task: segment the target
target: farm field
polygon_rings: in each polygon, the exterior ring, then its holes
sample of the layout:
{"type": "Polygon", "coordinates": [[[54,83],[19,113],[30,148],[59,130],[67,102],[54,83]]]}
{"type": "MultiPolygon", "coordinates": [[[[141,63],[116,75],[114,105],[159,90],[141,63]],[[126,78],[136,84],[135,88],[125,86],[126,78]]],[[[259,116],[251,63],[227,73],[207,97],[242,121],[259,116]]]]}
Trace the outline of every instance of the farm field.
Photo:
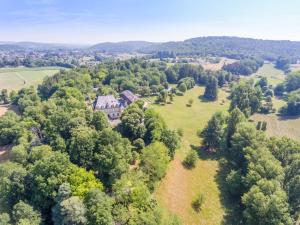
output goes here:
{"type": "Polygon", "coordinates": [[[207,153],[200,149],[200,140],[197,135],[197,131],[203,129],[210,117],[217,111],[227,111],[229,103],[227,99],[227,93],[220,91],[219,96],[219,100],[215,102],[207,102],[203,101],[198,97],[203,95],[204,91],[204,87],[197,87],[186,92],[184,96],[175,96],[173,104],[167,104],[164,106],[152,105],[162,116],[166,121],[169,127],[173,129],[181,128],[184,134],[182,140],[181,147],[177,152],[174,159],[170,164],[166,176],[162,181],[155,194],[158,201],[162,208],[168,212],[178,215],[185,225],[203,224],[208,225],[222,224],[224,216],[226,215],[226,208],[222,203],[222,196],[218,180],[218,176],[219,164],[213,155],[207,153]],[[186,169],[182,164],[184,157],[192,149],[196,149],[199,154],[199,159],[195,168],[190,170],[186,169]],[[191,204],[193,200],[198,193],[203,193],[206,199],[203,205],[202,210],[198,213],[192,208],[191,204]],[[192,107],[185,106],[190,98],[194,100],[192,107]],[[220,103],[224,100],[224,104],[220,103]]]}
{"type": "Polygon", "coordinates": [[[251,78],[258,79],[262,77],[267,77],[269,84],[275,86],[280,83],[284,81],[285,77],[284,72],[275,68],[273,64],[264,64],[258,71],[250,76],[251,78]]]}
{"type": "Polygon", "coordinates": [[[0,71],[0,89],[17,90],[22,89],[20,88],[31,86],[31,85],[36,86],[39,84],[43,81],[44,77],[53,75],[61,69],[57,67],[43,67],[41,68],[1,68],[0,71]]]}

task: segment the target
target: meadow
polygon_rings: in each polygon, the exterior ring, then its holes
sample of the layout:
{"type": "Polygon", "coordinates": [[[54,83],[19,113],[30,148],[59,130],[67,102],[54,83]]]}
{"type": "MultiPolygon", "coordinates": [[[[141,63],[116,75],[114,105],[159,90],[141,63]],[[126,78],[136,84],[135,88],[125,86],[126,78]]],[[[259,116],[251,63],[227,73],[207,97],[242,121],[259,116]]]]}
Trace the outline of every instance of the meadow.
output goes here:
{"type": "MultiPolygon", "coordinates": [[[[300,122],[300,117],[282,116],[279,113],[280,108],[284,106],[286,102],[279,98],[273,97],[273,105],[276,111],[275,113],[267,114],[256,114],[251,117],[255,122],[262,121],[267,121],[267,127],[266,134],[269,136],[273,136],[282,137],[284,136],[300,141],[300,134],[299,130],[300,122]]],[[[260,68],[258,72],[250,76],[256,79],[260,77],[267,77],[268,83],[274,86],[284,81],[286,75],[281,71],[277,69],[271,64],[266,64],[261,68],[260,68]]],[[[299,66],[295,64],[290,66],[293,71],[299,70],[299,66]]]]}
{"type": "Polygon", "coordinates": [[[264,64],[258,71],[250,76],[250,78],[255,78],[253,79],[257,80],[263,77],[267,77],[268,81],[269,84],[275,86],[278,84],[283,82],[285,78],[285,76],[284,72],[275,68],[273,64],[264,64]]]}
{"type": "Polygon", "coordinates": [[[219,163],[212,153],[210,154],[201,149],[201,141],[196,132],[203,129],[212,115],[217,111],[227,111],[229,103],[227,99],[228,94],[224,91],[220,91],[218,101],[214,102],[207,102],[201,99],[204,92],[204,87],[196,87],[191,90],[187,91],[184,96],[175,96],[173,104],[167,104],[163,106],[159,105],[152,105],[162,116],[166,121],[169,127],[173,129],[183,129],[183,136],[181,146],[178,150],[173,161],[171,162],[166,175],[157,189],[155,194],[158,201],[162,208],[169,213],[177,214],[183,223],[188,225],[201,224],[211,225],[216,224],[221,224],[226,213],[226,209],[222,202],[222,196],[218,180],[219,163]],[[187,169],[181,164],[185,156],[190,150],[196,150],[200,156],[195,168],[191,169],[187,169]],[[192,206],[192,202],[199,193],[204,193],[205,199],[201,212],[196,212],[192,206]],[[194,99],[193,105],[189,108],[187,105],[189,99],[194,99]]]}
{"type": "Polygon", "coordinates": [[[53,75],[58,72],[59,72],[60,68],[56,67],[52,67],[30,68],[25,68],[21,67],[23,68],[1,68],[0,71],[0,89],[16,90],[33,85],[35,87],[43,81],[44,77],[53,75]]]}

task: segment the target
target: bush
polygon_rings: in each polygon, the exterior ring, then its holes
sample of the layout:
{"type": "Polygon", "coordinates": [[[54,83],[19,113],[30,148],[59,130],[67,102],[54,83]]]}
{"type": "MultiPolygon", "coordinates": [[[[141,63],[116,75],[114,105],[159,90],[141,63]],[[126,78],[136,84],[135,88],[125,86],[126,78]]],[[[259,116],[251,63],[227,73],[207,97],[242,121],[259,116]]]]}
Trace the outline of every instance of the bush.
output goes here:
{"type": "Polygon", "coordinates": [[[197,160],[198,158],[198,156],[196,152],[192,150],[192,151],[189,152],[185,158],[183,164],[184,162],[184,166],[188,168],[194,168],[197,160]]]}
{"type": "Polygon", "coordinates": [[[200,194],[194,199],[192,203],[192,207],[193,207],[195,211],[199,212],[200,211],[202,206],[204,202],[204,196],[202,193],[200,194]]]}
{"type": "Polygon", "coordinates": [[[181,137],[183,137],[183,129],[182,128],[178,128],[177,131],[178,135],[181,137]]]}

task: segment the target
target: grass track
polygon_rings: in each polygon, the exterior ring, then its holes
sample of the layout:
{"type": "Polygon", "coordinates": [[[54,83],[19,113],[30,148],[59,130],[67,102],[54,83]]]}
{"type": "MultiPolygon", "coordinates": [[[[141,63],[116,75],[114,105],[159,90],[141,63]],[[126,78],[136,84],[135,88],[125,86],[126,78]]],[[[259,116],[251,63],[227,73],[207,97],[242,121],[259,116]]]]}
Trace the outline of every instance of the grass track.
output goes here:
{"type": "Polygon", "coordinates": [[[181,147],[177,152],[175,158],[171,163],[166,176],[161,183],[155,194],[158,201],[162,208],[170,213],[174,213],[180,217],[184,224],[189,225],[203,224],[210,225],[222,224],[223,219],[226,210],[222,204],[221,193],[217,180],[219,166],[218,161],[199,150],[200,146],[200,140],[196,134],[199,129],[203,129],[212,114],[219,110],[226,111],[230,102],[226,99],[227,95],[224,91],[220,91],[219,96],[219,100],[215,102],[204,102],[198,97],[203,95],[204,87],[197,87],[186,92],[185,96],[175,96],[173,104],[168,104],[164,106],[152,105],[163,117],[170,128],[175,129],[182,128],[184,133],[181,147]],[[191,170],[188,170],[182,166],[182,161],[186,154],[191,148],[198,149],[200,157],[195,168],[191,170]],[[196,213],[192,208],[191,204],[195,196],[202,192],[205,196],[205,201],[202,209],[200,213],[196,213]],[[188,99],[194,99],[193,107],[187,107],[188,99]],[[226,104],[220,104],[223,99],[226,104]]]}

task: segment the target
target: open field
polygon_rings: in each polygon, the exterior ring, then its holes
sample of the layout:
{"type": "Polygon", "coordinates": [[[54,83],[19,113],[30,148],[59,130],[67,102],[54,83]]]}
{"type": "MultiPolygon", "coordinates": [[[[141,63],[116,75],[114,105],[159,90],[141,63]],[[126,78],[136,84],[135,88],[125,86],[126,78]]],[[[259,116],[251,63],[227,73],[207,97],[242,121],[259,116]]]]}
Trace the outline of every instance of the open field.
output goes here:
{"type": "Polygon", "coordinates": [[[205,60],[205,59],[200,60],[200,64],[202,65],[205,70],[209,70],[216,71],[221,70],[224,65],[227,64],[231,64],[237,61],[237,60],[221,57],[220,60],[220,62],[216,63],[209,62],[209,60],[205,60]]]}
{"type": "Polygon", "coordinates": [[[203,224],[208,225],[213,225],[222,224],[226,209],[222,203],[221,191],[219,187],[218,176],[219,165],[214,156],[207,153],[200,149],[200,140],[196,134],[199,129],[203,129],[213,113],[220,110],[227,110],[229,102],[226,98],[228,94],[223,91],[219,92],[219,100],[215,102],[207,102],[203,101],[198,97],[203,95],[204,91],[204,87],[197,87],[186,92],[184,96],[176,96],[173,104],[167,104],[164,106],[152,105],[163,117],[170,128],[175,129],[182,128],[184,135],[182,141],[181,147],[177,152],[174,159],[170,164],[167,174],[156,191],[156,197],[160,205],[167,211],[175,214],[179,216],[185,225],[203,224]],[[190,170],[186,169],[182,164],[182,161],[188,151],[192,149],[196,149],[199,154],[199,159],[195,168],[190,170]],[[203,193],[206,199],[200,213],[195,212],[191,205],[194,198],[198,193],[203,193]],[[192,107],[185,106],[190,98],[194,100],[192,107]],[[225,104],[221,104],[222,100],[224,100],[225,104]]]}
{"type": "Polygon", "coordinates": [[[292,64],[290,65],[291,71],[300,71],[300,64],[292,64]]]}
{"type": "MultiPolygon", "coordinates": [[[[284,136],[300,141],[300,134],[299,130],[300,124],[300,117],[287,117],[278,115],[278,110],[286,104],[284,100],[273,97],[273,103],[275,110],[276,108],[276,113],[268,114],[256,114],[251,117],[255,122],[262,121],[267,121],[267,130],[266,132],[268,136],[273,136],[282,137],[284,136]]],[[[284,81],[285,77],[284,73],[282,71],[278,70],[271,64],[266,64],[255,74],[250,76],[255,78],[262,77],[267,77],[269,84],[276,85],[284,81]]],[[[296,68],[296,66],[293,67],[296,68]]]]}
{"type": "Polygon", "coordinates": [[[44,67],[42,68],[1,68],[0,71],[0,89],[17,90],[21,89],[21,88],[30,86],[31,85],[36,86],[39,84],[43,81],[44,77],[53,75],[61,69],[57,67],[44,67]]]}
{"type": "Polygon", "coordinates": [[[276,113],[268,114],[256,114],[251,117],[255,122],[262,121],[266,121],[267,123],[267,132],[266,130],[267,135],[271,137],[272,136],[281,137],[285,136],[295,140],[300,141],[300,134],[299,130],[300,124],[300,117],[290,116],[280,116],[278,113],[279,109],[285,105],[286,103],[282,99],[278,99],[274,97],[273,99],[273,103],[275,110],[276,108],[276,113]]]}
{"type": "Polygon", "coordinates": [[[281,83],[285,80],[285,76],[283,71],[276,69],[273,64],[264,64],[258,71],[250,76],[251,78],[258,79],[262,77],[267,77],[269,84],[276,86],[277,84],[281,83]]]}
{"type": "Polygon", "coordinates": [[[255,114],[252,118],[253,120],[258,121],[266,121],[267,123],[267,130],[266,132],[268,136],[274,136],[281,137],[285,136],[291,138],[295,140],[300,141],[300,134],[299,130],[300,124],[300,118],[298,117],[291,117],[293,116],[285,117],[281,117],[275,114],[267,114],[269,115],[261,114],[255,114]]]}
{"type": "Polygon", "coordinates": [[[222,67],[226,64],[231,64],[237,61],[238,60],[226,58],[224,57],[220,57],[220,61],[217,63],[213,63],[213,62],[209,60],[204,58],[200,58],[192,59],[190,63],[193,64],[201,65],[205,70],[217,71],[222,69],[222,67]]]}

